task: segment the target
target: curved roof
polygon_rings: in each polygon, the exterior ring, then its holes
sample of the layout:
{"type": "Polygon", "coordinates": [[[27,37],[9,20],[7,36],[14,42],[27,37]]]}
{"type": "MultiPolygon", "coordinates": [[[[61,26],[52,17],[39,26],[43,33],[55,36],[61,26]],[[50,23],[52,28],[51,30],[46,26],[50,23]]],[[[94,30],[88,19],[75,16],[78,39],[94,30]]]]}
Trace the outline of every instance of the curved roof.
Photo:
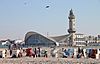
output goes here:
{"type": "Polygon", "coordinates": [[[30,31],[31,32],[27,32],[25,36],[25,40],[27,40],[30,36],[34,34],[38,34],[38,33],[30,31]]]}
{"type": "Polygon", "coordinates": [[[57,41],[58,42],[66,38],[68,35],[63,35],[59,36],[51,37],[53,39],[57,41]]]}
{"type": "Polygon", "coordinates": [[[57,45],[58,43],[54,40],[50,38],[44,36],[38,33],[30,31],[31,32],[27,32],[25,36],[25,42],[30,36],[35,35],[37,35],[35,34],[42,36],[42,37],[47,39],[53,42],[57,45]]]}

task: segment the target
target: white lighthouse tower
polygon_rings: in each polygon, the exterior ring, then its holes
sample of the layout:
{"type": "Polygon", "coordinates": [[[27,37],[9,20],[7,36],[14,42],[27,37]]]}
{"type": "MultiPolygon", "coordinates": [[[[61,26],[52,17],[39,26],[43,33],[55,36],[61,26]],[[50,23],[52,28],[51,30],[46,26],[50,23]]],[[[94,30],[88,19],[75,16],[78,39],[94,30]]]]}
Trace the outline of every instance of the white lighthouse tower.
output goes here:
{"type": "Polygon", "coordinates": [[[71,8],[69,15],[68,20],[69,18],[69,27],[68,32],[70,36],[69,39],[69,46],[76,46],[75,39],[76,36],[75,35],[76,32],[75,27],[75,17],[71,8]]]}

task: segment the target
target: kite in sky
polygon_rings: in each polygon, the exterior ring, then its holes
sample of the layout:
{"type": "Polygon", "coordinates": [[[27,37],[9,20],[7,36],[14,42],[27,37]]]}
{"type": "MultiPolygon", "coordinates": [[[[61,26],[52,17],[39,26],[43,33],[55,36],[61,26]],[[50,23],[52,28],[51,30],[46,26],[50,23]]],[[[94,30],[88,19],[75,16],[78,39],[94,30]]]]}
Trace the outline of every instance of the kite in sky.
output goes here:
{"type": "Polygon", "coordinates": [[[46,8],[49,8],[51,6],[47,5],[46,8]]]}

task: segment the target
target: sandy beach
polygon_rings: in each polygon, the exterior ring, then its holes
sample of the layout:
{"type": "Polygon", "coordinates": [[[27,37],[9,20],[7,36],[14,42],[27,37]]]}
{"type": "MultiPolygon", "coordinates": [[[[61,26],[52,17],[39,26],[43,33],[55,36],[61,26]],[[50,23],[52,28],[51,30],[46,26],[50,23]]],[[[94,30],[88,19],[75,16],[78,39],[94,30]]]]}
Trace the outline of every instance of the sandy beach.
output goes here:
{"type": "Polygon", "coordinates": [[[100,59],[90,59],[92,58],[88,59],[79,59],[65,58],[49,58],[39,57],[41,58],[37,57],[39,58],[25,57],[21,57],[23,58],[1,58],[0,60],[0,64],[100,64],[100,59]]]}

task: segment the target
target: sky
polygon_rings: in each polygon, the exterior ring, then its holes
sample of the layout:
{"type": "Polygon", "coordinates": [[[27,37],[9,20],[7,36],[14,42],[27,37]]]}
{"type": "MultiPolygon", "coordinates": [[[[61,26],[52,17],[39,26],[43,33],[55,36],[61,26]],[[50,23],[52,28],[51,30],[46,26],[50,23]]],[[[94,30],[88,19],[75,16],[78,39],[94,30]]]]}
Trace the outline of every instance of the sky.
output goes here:
{"type": "Polygon", "coordinates": [[[68,34],[67,29],[68,31],[69,26],[68,22],[69,23],[68,17],[70,9],[74,9],[73,10],[76,20],[76,33],[82,33],[88,35],[96,35],[100,34],[100,0],[0,0],[0,39],[24,39],[26,33],[30,31],[38,32],[39,33],[43,35],[47,36],[47,32],[49,36],[53,36],[60,35],[68,34]],[[47,9],[46,6],[49,6],[47,9]]]}

